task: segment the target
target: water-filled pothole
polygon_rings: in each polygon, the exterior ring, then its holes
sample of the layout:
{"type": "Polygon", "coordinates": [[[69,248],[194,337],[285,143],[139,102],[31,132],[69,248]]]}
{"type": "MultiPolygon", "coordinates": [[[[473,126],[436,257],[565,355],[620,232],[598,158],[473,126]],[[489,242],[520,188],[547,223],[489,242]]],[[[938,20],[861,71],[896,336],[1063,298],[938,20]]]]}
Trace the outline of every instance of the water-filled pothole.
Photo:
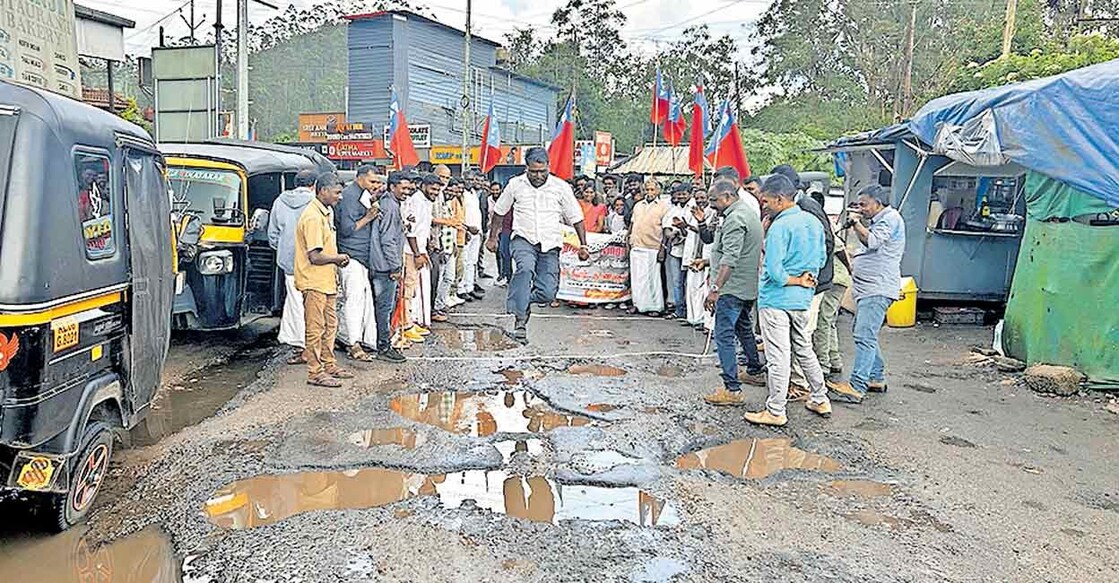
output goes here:
{"type": "Polygon", "coordinates": [[[813,470],[827,472],[838,472],[842,467],[837,461],[829,457],[808,452],[792,446],[790,439],[782,438],[737,440],[718,446],[704,449],[679,457],[675,463],[679,469],[712,469],[735,477],[749,479],[762,479],[786,469],[813,470]]]}
{"type": "Polygon", "coordinates": [[[426,437],[409,428],[395,427],[392,428],[364,430],[350,434],[347,441],[356,446],[367,448],[386,445],[397,445],[405,449],[414,449],[426,442],[426,437]]]}
{"type": "Polygon", "coordinates": [[[150,526],[133,534],[97,546],[87,539],[85,526],[78,526],[59,535],[28,538],[6,543],[0,551],[0,573],[15,580],[47,583],[79,581],[140,581],[158,583],[179,582],[182,575],[181,563],[169,539],[158,527],[150,526]]]}
{"type": "Polygon", "coordinates": [[[613,377],[622,376],[626,374],[626,370],[621,368],[599,364],[578,364],[568,367],[567,372],[574,375],[583,375],[613,377]]]}
{"type": "Polygon", "coordinates": [[[850,497],[871,498],[890,496],[893,491],[893,487],[889,484],[866,480],[835,480],[826,484],[825,489],[827,493],[837,497],[846,498],[850,497]]]}
{"type": "Polygon", "coordinates": [[[145,420],[131,431],[132,445],[143,446],[150,445],[187,427],[194,425],[215,414],[242,389],[255,381],[273,353],[273,348],[259,346],[237,352],[224,362],[206,367],[188,376],[182,383],[160,389],[145,420]]]}
{"type": "Polygon", "coordinates": [[[217,491],[205,504],[205,511],[211,522],[223,528],[244,529],[271,524],[301,513],[326,510],[364,509],[382,506],[417,497],[437,496],[443,508],[460,508],[466,500],[473,500],[477,507],[531,521],[558,523],[565,520],[626,521],[641,526],[672,525],[680,521],[674,508],[647,492],[631,487],[614,488],[561,484],[547,477],[514,475],[502,470],[472,470],[445,474],[431,475],[378,468],[356,470],[311,472],[260,476],[235,482],[217,491]]]}
{"type": "Polygon", "coordinates": [[[450,349],[455,350],[487,352],[496,352],[514,349],[520,347],[519,343],[509,336],[503,330],[496,328],[447,328],[433,330],[433,336],[439,340],[440,344],[450,349]]]}
{"type": "Polygon", "coordinates": [[[558,427],[588,425],[593,420],[584,416],[557,411],[541,398],[528,391],[515,390],[492,393],[475,393],[450,391],[404,395],[393,398],[390,403],[391,410],[410,420],[441,428],[449,432],[477,437],[484,437],[500,433],[543,433],[558,427]]]}

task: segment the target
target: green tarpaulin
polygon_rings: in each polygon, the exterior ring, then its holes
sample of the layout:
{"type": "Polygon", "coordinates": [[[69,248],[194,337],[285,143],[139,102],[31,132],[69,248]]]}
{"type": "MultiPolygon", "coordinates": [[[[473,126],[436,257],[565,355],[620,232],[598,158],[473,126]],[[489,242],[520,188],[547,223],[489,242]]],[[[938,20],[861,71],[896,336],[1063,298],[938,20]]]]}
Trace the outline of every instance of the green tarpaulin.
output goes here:
{"type": "Polygon", "coordinates": [[[1031,173],[1026,184],[1029,214],[1008,301],[1003,336],[1003,345],[1009,355],[1027,362],[1066,365],[1082,371],[1095,381],[1119,382],[1119,226],[1091,226],[1075,221],[1044,221],[1037,218],[1065,218],[1114,209],[1097,207],[1098,199],[1049,178],[1031,173]]]}

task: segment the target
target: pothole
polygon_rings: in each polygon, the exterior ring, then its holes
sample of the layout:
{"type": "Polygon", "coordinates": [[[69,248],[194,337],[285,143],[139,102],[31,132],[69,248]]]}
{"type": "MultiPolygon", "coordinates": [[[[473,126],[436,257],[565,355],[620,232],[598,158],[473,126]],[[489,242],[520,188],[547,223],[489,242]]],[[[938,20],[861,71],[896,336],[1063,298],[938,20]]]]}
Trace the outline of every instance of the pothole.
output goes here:
{"type": "Polygon", "coordinates": [[[789,469],[831,472],[839,471],[842,467],[839,462],[829,457],[808,452],[792,446],[790,439],[784,438],[738,440],[714,447],[704,449],[679,457],[676,462],[677,468],[688,470],[693,469],[706,469],[715,470],[738,478],[749,479],[763,479],[780,471],[789,469]]]}
{"type": "Polygon", "coordinates": [[[187,427],[194,425],[215,414],[242,389],[254,382],[273,354],[272,348],[259,346],[237,352],[224,362],[204,368],[189,375],[179,384],[162,388],[158,393],[145,420],[131,431],[132,445],[143,446],[151,445],[187,427]]]}
{"type": "Polygon", "coordinates": [[[583,375],[609,377],[616,377],[625,375],[627,371],[621,368],[599,364],[578,364],[568,367],[567,372],[574,375],[583,375]]]}
{"type": "Polygon", "coordinates": [[[827,483],[824,489],[826,493],[838,497],[845,498],[849,497],[872,498],[891,496],[894,488],[889,484],[866,480],[836,480],[827,483]]]}
{"type": "Polygon", "coordinates": [[[680,367],[672,365],[661,365],[656,371],[656,375],[667,378],[679,378],[683,376],[683,371],[680,367]]]}
{"type": "Polygon", "coordinates": [[[602,413],[614,411],[622,407],[619,405],[608,403],[595,403],[593,404],[587,405],[586,409],[589,411],[602,413]]]}
{"type": "Polygon", "coordinates": [[[486,352],[496,352],[514,349],[520,347],[519,343],[509,336],[503,330],[496,328],[445,328],[433,330],[432,336],[436,338],[442,346],[454,350],[486,352]]]}
{"type": "Polygon", "coordinates": [[[350,444],[365,448],[388,445],[396,445],[406,449],[414,449],[426,442],[426,437],[409,428],[395,427],[393,428],[364,430],[350,434],[347,439],[350,444]]]}
{"type": "Polygon", "coordinates": [[[593,420],[584,416],[557,411],[545,401],[529,391],[515,390],[492,393],[474,393],[450,391],[404,395],[393,398],[390,403],[391,410],[410,420],[440,428],[449,432],[477,437],[484,437],[500,433],[543,433],[559,427],[576,427],[590,424],[593,420]]]}
{"type": "Polygon", "coordinates": [[[544,476],[519,476],[500,470],[474,470],[432,475],[377,468],[315,472],[260,476],[235,482],[219,490],[205,504],[205,513],[213,524],[226,529],[246,529],[275,523],[302,513],[327,510],[352,510],[379,507],[413,498],[436,496],[444,509],[461,508],[469,499],[473,506],[520,519],[557,524],[566,520],[623,521],[642,526],[673,525],[679,523],[679,516],[671,505],[640,489],[629,487],[617,488],[562,484],[544,476]]]}
{"type": "Polygon", "coordinates": [[[0,554],[0,571],[22,581],[34,581],[43,583],[81,581],[141,581],[157,583],[180,582],[182,566],[169,539],[158,526],[149,526],[133,534],[96,546],[87,539],[85,526],[78,526],[57,535],[28,538],[23,540],[6,542],[0,554]]]}

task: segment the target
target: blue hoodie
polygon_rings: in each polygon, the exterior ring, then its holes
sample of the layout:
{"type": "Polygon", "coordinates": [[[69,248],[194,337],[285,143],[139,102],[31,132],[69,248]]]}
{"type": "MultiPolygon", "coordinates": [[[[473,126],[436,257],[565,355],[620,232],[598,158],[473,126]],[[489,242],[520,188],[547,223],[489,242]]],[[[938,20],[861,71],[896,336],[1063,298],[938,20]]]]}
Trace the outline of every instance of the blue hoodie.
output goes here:
{"type": "Polygon", "coordinates": [[[277,252],[276,262],[286,275],[294,275],[295,245],[295,235],[296,227],[300,214],[315,196],[313,189],[309,187],[302,187],[284,192],[275,200],[270,214],[268,232],[270,246],[277,252]]]}

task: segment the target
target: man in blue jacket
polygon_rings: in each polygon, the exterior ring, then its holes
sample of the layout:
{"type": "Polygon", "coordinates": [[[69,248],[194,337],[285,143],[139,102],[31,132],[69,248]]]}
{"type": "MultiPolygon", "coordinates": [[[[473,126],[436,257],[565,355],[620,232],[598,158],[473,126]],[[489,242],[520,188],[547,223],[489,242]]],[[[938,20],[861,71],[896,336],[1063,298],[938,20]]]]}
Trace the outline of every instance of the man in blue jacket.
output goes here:
{"type": "Polygon", "coordinates": [[[799,208],[796,203],[797,187],[784,175],[774,175],[766,180],[762,189],[762,204],[771,221],[765,240],[765,256],[759,291],[759,319],[766,348],[768,397],[763,411],[745,413],[744,419],[752,424],[782,426],[787,423],[786,410],[792,357],[796,358],[809,382],[810,394],[805,407],[822,416],[830,416],[831,408],[818,359],[814,353],[808,328],[809,314],[818,275],[825,263],[825,239],[824,230],[817,219],[799,208]]]}
{"type": "Polygon", "coordinates": [[[415,192],[415,176],[401,171],[394,171],[388,175],[388,188],[378,199],[380,214],[373,220],[369,256],[369,269],[374,299],[377,330],[377,358],[390,362],[398,363],[406,361],[405,357],[392,346],[391,320],[397,300],[398,285],[402,282],[404,231],[401,204],[415,192]]]}

